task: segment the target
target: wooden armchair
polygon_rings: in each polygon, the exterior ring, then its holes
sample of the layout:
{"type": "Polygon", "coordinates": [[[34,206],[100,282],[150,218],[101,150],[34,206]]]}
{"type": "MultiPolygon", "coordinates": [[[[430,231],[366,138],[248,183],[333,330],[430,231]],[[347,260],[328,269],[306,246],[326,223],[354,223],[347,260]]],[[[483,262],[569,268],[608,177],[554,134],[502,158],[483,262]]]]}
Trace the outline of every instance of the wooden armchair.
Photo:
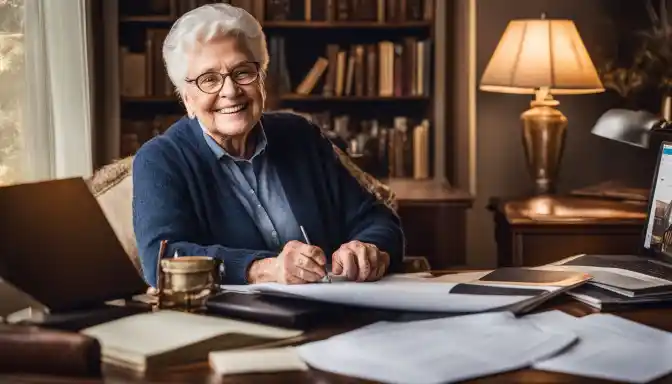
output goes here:
{"type": "MultiPolygon", "coordinates": [[[[94,174],[87,182],[92,192],[98,201],[110,224],[131,261],[140,274],[142,273],[132,222],[132,165],[133,157],[128,157],[103,167],[94,174]]],[[[389,187],[361,169],[353,163],[349,156],[335,146],[333,147],[339,159],[352,175],[357,178],[361,185],[387,206],[396,212],[397,206],[394,193],[389,187]]],[[[426,258],[409,256],[404,259],[404,272],[420,272],[427,271],[431,268],[426,258]]]]}

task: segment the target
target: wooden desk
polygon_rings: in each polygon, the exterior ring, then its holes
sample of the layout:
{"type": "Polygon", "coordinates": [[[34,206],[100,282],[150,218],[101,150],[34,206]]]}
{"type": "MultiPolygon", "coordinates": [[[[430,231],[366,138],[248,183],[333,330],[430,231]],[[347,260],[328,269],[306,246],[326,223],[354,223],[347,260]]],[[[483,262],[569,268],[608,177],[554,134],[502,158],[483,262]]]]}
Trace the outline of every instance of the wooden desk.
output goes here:
{"type": "MultiPolygon", "coordinates": [[[[105,368],[104,381],[119,383],[210,383],[334,383],[369,383],[369,382],[311,369],[306,372],[242,375],[223,377],[218,377],[211,373],[206,363],[201,363],[196,365],[179,367],[144,377],[140,377],[130,372],[116,368],[105,368]]],[[[512,372],[480,378],[472,382],[485,383],[586,383],[599,383],[603,381],[563,374],[526,369],[512,372]]],[[[664,330],[672,331],[672,308],[665,309],[644,309],[619,313],[622,317],[664,330]]],[[[591,308],[562,296],[540,308],[538,312],[554,309],[558,309],[575,316],[582,316],[595,312],[591,308]]],[[[361,318],[351,319],[345,324],[334,326],[308,333],[309,340],[323,339],[333,335],[360,327],[373,321],[364,314],[361,318]]],[[[0,376],[0,382],[63,383],[97,383],[103,380],[17,376],[0,376]]],[[[656,382],[672,383],[672,374],[656,382]]]]}
{"type": "Polygon", "coordinates": [[[407,242],[406,254],[426,257],[434,270],[466,265],[466,213],[473,203],[473,198],[467,193],[435,180],[390,179],[382,181],[388,185],[396,195],[399,207],[398,211],[401,218],[407,242]]]}

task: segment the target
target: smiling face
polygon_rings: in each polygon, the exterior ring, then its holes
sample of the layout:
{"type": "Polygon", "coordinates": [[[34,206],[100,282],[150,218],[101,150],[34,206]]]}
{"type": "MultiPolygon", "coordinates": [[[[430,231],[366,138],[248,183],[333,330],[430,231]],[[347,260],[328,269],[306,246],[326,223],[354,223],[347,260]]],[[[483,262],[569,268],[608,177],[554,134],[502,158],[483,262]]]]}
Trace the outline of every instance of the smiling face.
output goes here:
{"type": "Polygon", "coordinates": [[[240,85],[233,81],[233,77],[240,83],[247,83],[256,70],[253,56],[242,40],[234,36],[224,36],[195,47],[188,56],[188,80],[195,80],[188,82],[182,95],[189,114],[198,118],[212,137],[220,143],[238,138],[244,140],[259,120],[262,114],[265,96],[261,73],[250,84],[240,85]],[[205,93],[197,86],[197,82],[206,91],[210,92],[219,88],[218,82],[222,79],[216,73],[228,75],[218,93],[205,93]]]}

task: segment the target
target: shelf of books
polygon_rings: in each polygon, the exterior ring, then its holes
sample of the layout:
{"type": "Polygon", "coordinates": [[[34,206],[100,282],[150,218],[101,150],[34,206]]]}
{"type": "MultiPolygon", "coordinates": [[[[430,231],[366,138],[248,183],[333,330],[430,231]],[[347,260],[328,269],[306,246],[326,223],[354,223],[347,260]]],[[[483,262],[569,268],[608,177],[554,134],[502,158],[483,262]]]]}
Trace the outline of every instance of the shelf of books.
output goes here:
{"type": "MultiPolygon", "coordinates": [[[[271,61],[267,71],[267,110],[287,110],[304,115],[320,126],[350,154],[357,157],[366,170],[380,177],[404,177],[427,178],[431,173],[434,85],[434,24],[435,0],[231,0],[227,2],[247,10],[261,22],[265,32],[271,61]]],[[[120,157],[131,155],[146,141],[160,134],[184,114],[184,110],[166,74],[161,53],[162,44],[173,22],[183,13],[212,1],[186,0],[151,0],[140,2],[132,0],[118,0],[117,35],[118,44],[120,157]]]]}

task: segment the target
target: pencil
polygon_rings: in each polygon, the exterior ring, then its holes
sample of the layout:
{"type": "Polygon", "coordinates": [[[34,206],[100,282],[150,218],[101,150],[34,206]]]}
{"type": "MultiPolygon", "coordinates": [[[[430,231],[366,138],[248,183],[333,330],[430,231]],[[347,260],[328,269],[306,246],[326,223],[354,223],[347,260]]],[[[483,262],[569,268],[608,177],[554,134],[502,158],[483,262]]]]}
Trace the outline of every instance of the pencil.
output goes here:
{"type": "Polygon", "coordinates": [[[157,287],[158,304],[159,309],[161,306],[161,297],[163,293],[163,280],[161,270],[161,261],[165,255],[166,250],[167,246],[167,240],[161,240],[160,244],[157,263],[157,269],[156,273],[157,277],[156,289],[157,287]]]}
{"type": "MultiPolygon", "coordinates": [[[[331,283],[331,279],[329,276],[328,271],[325,264],[325,275],[320,281],[320,282],[327,283],[331,283]]],[[[303,226],[300,226],[300,229],[304,238],[305,243],[309,245],[312,245],[303,226]]]]}

